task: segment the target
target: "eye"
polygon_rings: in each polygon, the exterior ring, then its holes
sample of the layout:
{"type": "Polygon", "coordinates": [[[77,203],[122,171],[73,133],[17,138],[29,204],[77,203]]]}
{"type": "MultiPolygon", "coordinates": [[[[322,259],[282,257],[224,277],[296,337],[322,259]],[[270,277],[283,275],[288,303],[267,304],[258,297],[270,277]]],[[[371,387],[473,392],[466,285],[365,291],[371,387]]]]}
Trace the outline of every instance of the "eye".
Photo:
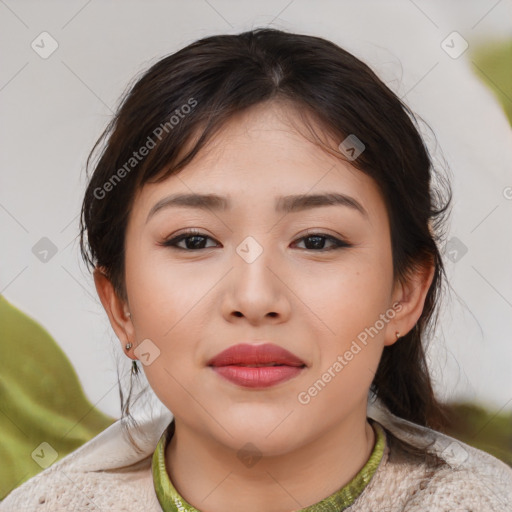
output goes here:
{"type": "Polygon", "coordinates": [[[204,241],[207,239],[213,240],[212,238],[197,231],[193,230],[181,234],[178,236],[164,241],[160,245],[167,247],[174,247],[181,250],[190,251],[203,249],[209,247],[204,247],[204,241]],[[177,245],[182,242],[185,242],[185,247],[177,245]]]}
{"type": "MultiPolygon", "coordinates": [[[[213,240],[212,238],[198,231],[193,230],[180,234],[179,236],[166,240],[158,245],[167,247],[171,247],[190,252],[212,247],[205,247],[206,240],[213,240]],[[178,245],[184,241],[184,246],[178,245]]],[[[329,235],[320,233],[313,233],[299,239],[294,243],[305,241],[306,246],[306,250],[312,250],[315,252],[324,252],[353,246],[345,241],[329,235]],[[326,249],[325,246],[326,241],[331,244],[331,247],[326,249]]]]}
{"type": "Polygon", "coordinates": [[[316,249],[315,252],[322,252],[334,250],[342,248],[352,247],[350,246],[352,245],[342,240],[332,236],[320,233],[314,233],[312,234],[308,234],[308,236],[298,239],[298,241],[310,241],[305,244],[309,246],[305,248],[313,250],[316,249]],[[324,248],[326,240],[334,245],[326,249],[324,248]]]}

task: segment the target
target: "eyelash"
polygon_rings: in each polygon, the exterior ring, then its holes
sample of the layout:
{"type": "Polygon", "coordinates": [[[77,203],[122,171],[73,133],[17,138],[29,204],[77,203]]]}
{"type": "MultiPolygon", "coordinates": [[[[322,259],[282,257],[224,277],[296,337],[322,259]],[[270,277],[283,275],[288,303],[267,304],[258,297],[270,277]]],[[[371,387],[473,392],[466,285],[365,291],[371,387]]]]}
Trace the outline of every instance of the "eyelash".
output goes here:
{"type": "MultiPolygon", "coordinates": [[[[176,246],[178,243],[189,238],[197,237],[214,239],[196,230],[192,230],[181,234],[176,237],[168,239],[158,245],[188,252],[195,252],[206,249],[213,248],[209,247],[197,249],[188,249],[176,246]]],[[[298,239],[300,241],[310,238],[323,238],[334,243],[334,247],[327,249],[319,249],[321,250],[310,249],[308,250],[315,252],[326,252],[339,249],[352,247],[352,245],[345,241],[326,234],[318,233],[312,233],[298,239]]]]}

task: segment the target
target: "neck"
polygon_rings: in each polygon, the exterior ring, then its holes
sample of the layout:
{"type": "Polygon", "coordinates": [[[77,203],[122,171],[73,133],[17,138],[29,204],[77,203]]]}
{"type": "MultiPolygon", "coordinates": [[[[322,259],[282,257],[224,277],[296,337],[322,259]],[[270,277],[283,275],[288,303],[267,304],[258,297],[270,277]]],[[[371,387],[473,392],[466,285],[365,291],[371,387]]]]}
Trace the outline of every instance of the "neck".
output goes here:
{"type": "Polygon", "coordinates": [[[219,512],[232,509],[236,503],[236,509],[251,512],[281,512],[301,509],[321,501],[348,483],[366,463],[372,451],[375,440],[374,433],[364,414],[359,414],[325,431],[313,441],[283,455],[263,457],[250,467],[244,468],[237,456],[237,451],[222,445],[192,429],[175,418],[175,433],[166,450],[166,466],[176,489],[185,500],[202,512],[219,512]]]}

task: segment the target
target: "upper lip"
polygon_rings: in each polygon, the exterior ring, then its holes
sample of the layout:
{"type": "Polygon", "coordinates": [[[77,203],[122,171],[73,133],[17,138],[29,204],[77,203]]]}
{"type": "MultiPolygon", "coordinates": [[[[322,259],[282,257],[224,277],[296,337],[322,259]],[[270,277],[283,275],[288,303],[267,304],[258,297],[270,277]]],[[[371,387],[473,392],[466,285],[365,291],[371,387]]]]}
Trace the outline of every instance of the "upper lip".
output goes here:
{"type": "Polygon", "coordinates": [[[242,343],[230,347],[224,350],[209,360],[206,365],[211,366],[243,365],[266,364],[275,364],[291,366],[306,366],[304,362],[294,354],[280,346],[270,343],[256,344],[246,343],[242,343]]]}

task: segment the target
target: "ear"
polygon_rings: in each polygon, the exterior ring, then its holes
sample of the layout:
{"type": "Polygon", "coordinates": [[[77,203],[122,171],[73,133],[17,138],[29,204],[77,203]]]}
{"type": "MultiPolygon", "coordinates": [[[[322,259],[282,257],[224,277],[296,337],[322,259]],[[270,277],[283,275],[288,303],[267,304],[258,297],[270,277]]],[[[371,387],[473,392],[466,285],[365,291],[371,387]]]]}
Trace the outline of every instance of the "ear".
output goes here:
{"type": "Polygon", "coordinates": [[[96,289],[102,304],[108,316],[111,325],[122,345],[122,349],[130,358],[134,359],[136,358],[126,351],[124,346],[128,343],[135,345],[135,338],[134,327],[130,316],[128,316],[128,308],[124,301],[117,296],[113,285],[101,268],[96,267],[93,273],[96,289]]]}
{"type": "Polygon", "coordinates": [[[392,326],[390,322],[391,331],[387,337],[384,344],[388,346],[393,344],[397,341],[396,332],[400,332],[400,337],[402,337],[412,330],[415,325],[422,314],[426,297],[432,283],[435,271],[435,266],[432,262],[426,261],[413,271],[411,271],[405,283],[398,281],[395,285],[392,304],[400,304],[395,310],[397,311],[392,326]]]}

